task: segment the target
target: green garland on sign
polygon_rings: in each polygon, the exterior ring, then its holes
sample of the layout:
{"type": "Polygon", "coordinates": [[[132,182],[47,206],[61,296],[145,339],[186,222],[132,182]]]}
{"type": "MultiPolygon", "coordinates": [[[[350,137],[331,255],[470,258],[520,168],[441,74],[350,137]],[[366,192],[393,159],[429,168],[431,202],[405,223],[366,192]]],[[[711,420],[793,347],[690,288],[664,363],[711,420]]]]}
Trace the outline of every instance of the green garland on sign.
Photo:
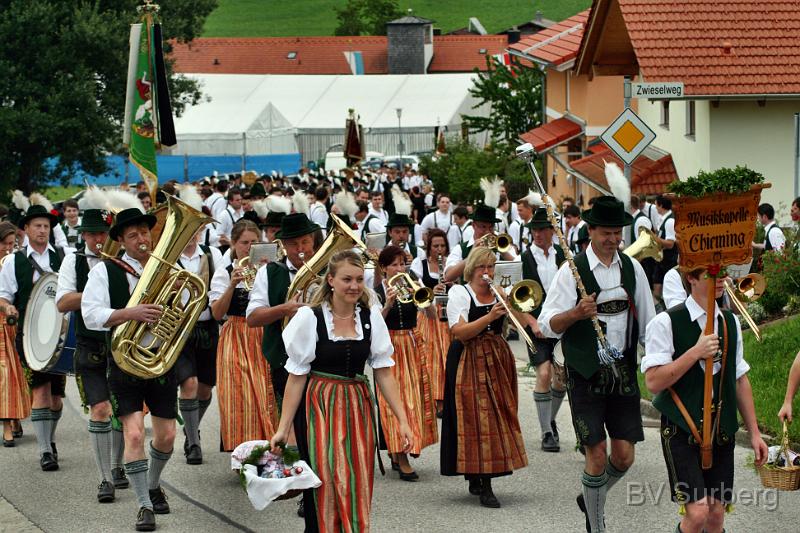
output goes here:
{"type": "Polygon", "coordinates": [[[763,175],[745,166],[737,166],[733,169],[727,168],[721,168],[712,172],[699,171],[697,175],[684,180],[675,180],[666,187],[668,191],[682,197],[693,197],[697,198],[718,193],[738,194],[748,191],[752,185],[763,183],[765,179],[763,175]]]}

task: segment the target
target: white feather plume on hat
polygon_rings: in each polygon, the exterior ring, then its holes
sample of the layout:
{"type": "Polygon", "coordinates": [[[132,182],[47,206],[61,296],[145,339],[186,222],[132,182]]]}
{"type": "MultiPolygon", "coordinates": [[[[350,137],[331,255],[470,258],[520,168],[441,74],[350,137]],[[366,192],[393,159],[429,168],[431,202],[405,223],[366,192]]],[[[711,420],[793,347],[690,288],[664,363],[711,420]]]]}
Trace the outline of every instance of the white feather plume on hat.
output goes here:
{"type": "Polygon", "coordinates": [[[490,207],[496,208],[499,206],[500,198],[500,190],[503,182],[497,178],[491,180],[487,178],[481,178],[480,183],[480,187],[484,193],[484,204],[490,207]]]}
{"type": "Polygon", "coordinates": [[[53,211],[53,206],[51,202],[43,195],[39,193],[32,193],[30,196],[30,205],[38,205],[42,206],[49,212],[53,211]]]}
{"type": "Polygon", "coordinates": [[[401,191],[397,185],[393,185],[391,192],[396,214],[401,215],[411,216],[413,205],[411,201],[406,194],[401,191]]]}
{"type": "Polygon", "coordinates": [[[341,215],[351,218],[358,212],[358,207],[355,198],[353,194],[345,191],[343,191],[336,194],[334,198],[334,204],[338,209],[341,215]]]}
{"type": "Polygon", "coordinates": [[[292,200],[292,205],[296,213],[301,213],[309,216],[309,201],[306,193],[302,191],[298,191],[293,195],[292,200]]]}
{"type": "MultiPolygon", "coordinates": [[[[270,212],[280,212],[286,214],[290,214],[292,207],[292,200],[286,197],[275,195],[270,195],[265,200],[265,208],[270,212]]],[[[297,191],[294,196],[306,194],[302,191],[297,191]]]]}
{"type": "Polygon", "coordinates": [[[270,211],[268,208],[267,201],[268,200],[264,199],[252,201],[251,205],[253,209],[261,220],[265,219],[270,211]]]}
{"type": "Polygon", "coordinates": [[[617,164],[613,162],[608,162],[604,160],[605,168],[605,176],[611,191],[616,198],[624,204],[626,211],[630,206],[631,193],[630,184],[625,177],[623,172],[617,164]]]}
{"type": "Polygon", "coordinates": [[[105,190],[106,204],[105,208],[112,212],[117,213],[123,210],[131,208],[136,208],[144,214],[145,210],[140,200],[133,194],[125,191],[117,190],[105,190]]]}
{"type": "Polygon", "coordinates": [[[24,212],[28,210],[30,206],[30,202],[28,198],[24,194],[21,190],[14,190],[12,196],[12,202],[15,207],[20,210],[24,212]]]}
{"type": "Polygon", "coordinates": [[[197,191],[194,185],[190,184],[178,185],[178,194],[181,201],[182,201],[197,211],[202,211],[203,203],[202,197],[200,195],[197,191]]]}
{"type": "Polygon", "coordinates": [[[80,199],[78,202],[80,210],[93,209],[108,210],[108,200],[105,191],[95,186],[90,185],[80,199]]]}

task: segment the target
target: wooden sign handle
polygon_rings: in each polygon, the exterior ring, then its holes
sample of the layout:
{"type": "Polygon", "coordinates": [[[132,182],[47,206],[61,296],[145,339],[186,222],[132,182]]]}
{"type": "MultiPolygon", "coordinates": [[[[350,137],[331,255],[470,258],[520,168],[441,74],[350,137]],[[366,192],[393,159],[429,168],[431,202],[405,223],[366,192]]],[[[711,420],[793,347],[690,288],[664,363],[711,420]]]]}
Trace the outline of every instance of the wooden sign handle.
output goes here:
{"type": "MultiPolygon", "coordinates": [[[[712,468],[712,450],[713,446],[712,423],[713,365],[713,357],[705,361],[703,414],[702,427],[701,460],[701,467],[706,470],[712,468]]],[[[716,288],[716,277],[707,274],[711,282],[708,287],[706,311],[706,323],[703,335],[713,335],[715,322],[716,288]]]]}

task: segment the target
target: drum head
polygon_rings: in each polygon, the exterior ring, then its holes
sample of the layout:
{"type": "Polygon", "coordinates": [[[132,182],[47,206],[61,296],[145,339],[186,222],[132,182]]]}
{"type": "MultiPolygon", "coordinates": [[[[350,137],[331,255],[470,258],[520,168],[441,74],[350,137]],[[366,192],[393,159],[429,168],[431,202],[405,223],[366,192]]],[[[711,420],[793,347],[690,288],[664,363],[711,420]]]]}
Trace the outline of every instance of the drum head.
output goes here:
{"type": "Polygon", "coordinates": [[[553,352],[553,361],[555,365],[564,368],[565,364],[563,349],[562,343],[560,340],[555,346],[553,352]]]}
{"type": "Polygon", "coordinates": [[[30,368],[35,371],[44,372],[57,363],[66,333],[68,322],[64,320],[64,315],[57,310],[55,298],[57,288],[58,276],[54,273],[45,273],[34,286],[26,310],[23,331],[23,345],[26,359],[30,368]]]}

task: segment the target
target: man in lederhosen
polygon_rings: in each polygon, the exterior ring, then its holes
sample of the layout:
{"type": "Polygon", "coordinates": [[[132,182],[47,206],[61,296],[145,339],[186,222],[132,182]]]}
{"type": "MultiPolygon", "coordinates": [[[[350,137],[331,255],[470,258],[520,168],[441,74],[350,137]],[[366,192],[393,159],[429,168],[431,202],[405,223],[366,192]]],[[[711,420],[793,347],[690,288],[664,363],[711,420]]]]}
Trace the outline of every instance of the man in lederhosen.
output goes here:
{"type": "MultiPolygon", "coordinates": [[[[27,368],[27,362],[24,351],[23,336],[25,313],[34,285],[45,272],[58,272],[64,256],[64,250],[49,243],[50,229],[58,223],[57,217],[50,213],[43,205],[31,205],[19,222],[19,227],[23,229],[27,238],[27,245],[15,253],[12,260],[8,261],[0,273],[0,305],[7,317],[17,317],[18,323],[15,345],[23,366],[27,368]]],[[[58,455],[55,446],[55,435],[56,427],[62,413],[66,379],[65,375],[51,374],[34,371],[29,371],[29,379],[32,395],[32,405],[31,418],[36,435],[40,457],[40,465],[43,471],[51,471],[58,470],[58,455]]],[[[53,327],[53,324],[42,324],[43,327],[53,327]]]]}
{"type": "Polygon", "coordinates": [[[321,228],[311,222],[305,214],[296,213],[283,216],[281,223],[281,228],[275,238],[280,239],[287,256],[283,260],[269,263],[259,268],[254,283],[246,313],[248,326],[253,327],[264,327],[263,352],[269,363],[273,388],[281,401],[289,375],[284,367],[287,357],[281,334],[284,317],[292,317],[300,307],[307,304],[298,300],[298,295],[288,295],[288,289],[297,272],[305,262],[310,261],[315,251],[314,247],[315,233],[321,228]]]}
{"type": "MultiPolygon", "coordinates": [[[[566,393],[562,376],[560,380],[554,371],[553,358],[553,351],[558,339],[546,337],[537,322],[542,308],[537,301],[537,307],[529,318],[528,333],[536,349],[536,353],[529,352],[530,361],[536,371],[536,382],[534,390],[534,399],[540,424],[542,440],[541,449],[547,452],[558,452],[560,448],[556,417],[566,393]]],[[[541,285],[546,294],[560,266],[565,260],[565,255],[560,246],[552,244],[553,228],[548,218],[546,208],[538,208],[530,219],[529,228],[533,240],[521,256],[523,271],[523,278],[536,281],[541,285]]],[[[520,215],[523,217],[529,203],[520,202],[520,215]]]]}
{"type": "Polygon", "coordinates": [[[720,298],[724,292],[723,275],[711,280],[704,269],[695,269],[683,275],[692,292],[684,302],[658,315],[646,326],[646,353],[640,365],[648,388],[655,396],[653,404],[661,413],[661,439],[673,500],[683,506],[684,514],[676,529],[677,533],[723,532],[725,505],[731,503],[733,494],[735,436],[739,428],[737,406],[746,427],[755,456],[755,464],[762,465],[767,459],[768,449],[761,436],[756,419],[752,389],[747,374],[750,367],[744,359],[741,326],[738,318],[729,311],[714,306],[715,326],[713,334],[705,335],[709,284],[716,283],[715,297],[720,298]],[[700,448],[704,395],[705,364],[713,364],[713,396],[712,411],[713,423],[712,464],[710,469],[702,469],[700,448]]]}
{"type": "MultiPolygon", "coordinates": [[[[124,373],[117,365],[113,357],[109,356],[108,382],[114,415],[121,421],[125,440],[125,471],[135,492],[139,508],[135,525],[137,531],[151,531],[155,529],[155,514],[166,514],[171,511],[160,483],[161,474],[172,454],[175,435],[177,392],[177,382],[174,368],[157,378],[143,379],[124,373]],[[144,403],[149,408],[152,425],[152,440],[149,447],[149,465],[145,453],[144,403]]],[[[124,245],[125,251],[121,258],[106,259],[91,270],[81,301],[81,310],[87,329],[108,333],[114,327],[129,321],[135,321],[153,324],[158,322],[162,313],[161,305],[141,304],[131,307],[126,307],[146,264],[150,260],[151,240],[151,230],[156,222],[155,216],[143,213],[139,208],[129,208],[118,213],[108,235],[124,245]]],[[[109,346],[111,338],[107,335],[109,346]]]]}
{"type": "Polygon", "coordinates": [[[574,262],[587,294],[586,298],[581,298],[569,263],[562,264],[548,292],[538,323],[546,337],[561,337],[567,372],[567,386],[576,436],[585,453],[585,467],[582,477],[583,490],[576,500],[585,517],[587,532],[605,531],[604,510],[607,491],[619,481],[634,461],[634,444],[644,439],[640,409],[640,395],[636,376],[637,366],[637,344],[644,341],[644,328],[655,313],[647,279],[639,263],[618,252],[624,228],[633,222],[623,203],[612,197],[598,197],[591,209],[584,211],[583,218],[588,225],[591,241],[587,249],[576,256],[574,262]],[[595,314],[604,330],[607,344],[623,355],[615,358],[613,364],[600,359],[599,344],[591,319],[595,314]],[[611,454],[607,454],[607,434],[610,439],[611,454]]]}
{"type": "MultiPolygon", "coordinates": [[[[179,407],[184,423],[185,440],[183,448],[187,464],[195,465],[202,464],[203,460],[199,432],[199,426],[205,413],[211,402],[213,388],[216,384],[216,355],[219,337],[219,326],[211,315],[210,309],[207,305],[200,315],[175,365],[176,378],[180,388],[179,397],[179,407]]],[[[178,266],[200,277],[209,288],[215,269],[224,268],[222,255],[216,248],[199,244],[200,229],[189,242],[178,260],[178,266]]],[[[183,298],[189,298],[187,293],[183,298]]]]}
{"type": "Polygon", "coordinates": [[[121,431],[112,431],[112,410],[107,379],[108,358],[106,341],[104,332],[88,330],[81,314],[81,301],[91,268],[101,262],[100,252],[108,236],[110,213],[98,209],[85,209],[79,230],[84,242],[77,253],[66,256],[60,268],[56,303],[60,313],[74,312],[77,339],[74,366],[83,404],[89,408],[90,419],[88,425],[90,440],[101,482],[98,488],[97,498],[100,504],[115,501],[115,487],[124,488],[129,485],[122,468],[112,468],[113,458],[119,465],[124,447],[121,431]]]}

